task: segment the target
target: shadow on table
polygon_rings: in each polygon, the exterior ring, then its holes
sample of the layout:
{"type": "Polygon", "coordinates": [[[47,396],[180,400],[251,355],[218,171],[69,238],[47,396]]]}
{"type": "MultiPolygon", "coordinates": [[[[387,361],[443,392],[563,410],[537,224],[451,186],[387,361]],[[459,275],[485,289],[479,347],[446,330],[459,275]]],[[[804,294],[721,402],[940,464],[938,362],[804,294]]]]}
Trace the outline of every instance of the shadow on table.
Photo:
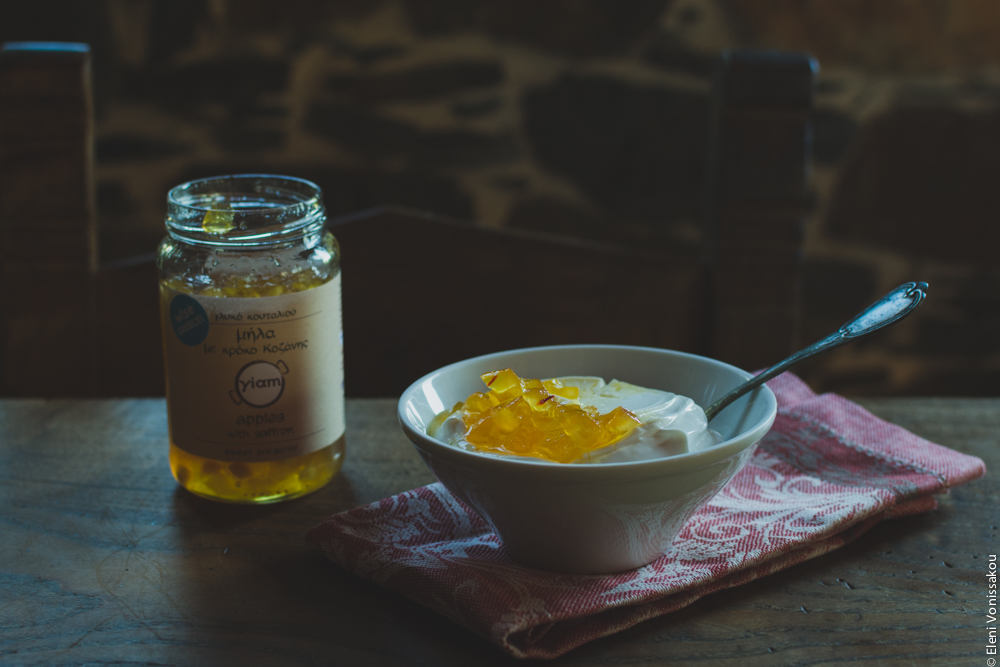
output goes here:
{"type": "Polygon", "coordinates": [[[178,488],[172,500],[183,557],[176,561],[181,569],[175,576],[188,618],[181,644],[229,651],[226,660],[233,660],[380,665],[433,664],[517,664],[483,639],[420,606],[333,565],[305,541],[304,533],[330,514],[354,506],[354,489],[348,477],[339,474],[327,487],[309,496],[275,505],[251,506],[223,504],[205,500],[178,488]]]}

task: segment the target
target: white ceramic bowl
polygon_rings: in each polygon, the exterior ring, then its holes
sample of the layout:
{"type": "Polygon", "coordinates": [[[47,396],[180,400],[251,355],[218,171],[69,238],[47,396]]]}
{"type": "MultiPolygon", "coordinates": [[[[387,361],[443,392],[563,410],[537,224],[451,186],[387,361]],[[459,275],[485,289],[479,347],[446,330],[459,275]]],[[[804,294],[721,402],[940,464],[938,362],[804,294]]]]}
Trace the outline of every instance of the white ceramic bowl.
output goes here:
{"type": "Polygon", "coordinates": [[[436,370],[412,384],[401,396],[397,411],[403,429],[433,473],[451,493],[472,507],[496,530],[510,556],[527,565],[552,571],[591,574],[616,572],[643,566],[663,554],[686,521],[730,480],[746,462],[776,417],[776,398],[766,386],[740,399],[718,415],[710,425],[725,441],[706,451],[648,461],[599,464],[564,464],[508,458],[458,449],[428,436],[425,429],[435,415],[483,388],[480,374],[508,367],[524,378],[546,378],[571,375],[599,376],[686,395],[704,407],[750,376],[748,372],[709,358],[662,349],[604,345],[575,345],[520,349],[468,359],[436,370]]]}

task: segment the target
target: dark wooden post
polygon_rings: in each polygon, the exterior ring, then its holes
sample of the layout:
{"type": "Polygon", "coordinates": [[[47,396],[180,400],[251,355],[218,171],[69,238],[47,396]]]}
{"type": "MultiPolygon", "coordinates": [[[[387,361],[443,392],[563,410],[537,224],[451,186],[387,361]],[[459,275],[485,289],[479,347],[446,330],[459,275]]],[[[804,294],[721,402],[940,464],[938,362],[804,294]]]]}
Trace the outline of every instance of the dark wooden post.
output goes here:
{"type": "Polygon", "coordinates": [[[52,43],[7,43],[0,51],[0,276],[1,325],[0,391],[6,395],[34,396],[88,395],[92,392],[94,363],[91,340],[90,278],[96,267],[96,234],[92,171],[92,110],[89,46],[82,44],[52,43]]]}
{"type": "Polygon", "coordinates": [[[791,352],[797,337],[800,257],[811,151],[811,114],[819,64],[809,55],[760,51],[730,51],[723,54],[717,74],[714,91],[706,219],[708,232],[712,303],[709,327],[710,355],[749,370],[773,364],[791,352]]]}

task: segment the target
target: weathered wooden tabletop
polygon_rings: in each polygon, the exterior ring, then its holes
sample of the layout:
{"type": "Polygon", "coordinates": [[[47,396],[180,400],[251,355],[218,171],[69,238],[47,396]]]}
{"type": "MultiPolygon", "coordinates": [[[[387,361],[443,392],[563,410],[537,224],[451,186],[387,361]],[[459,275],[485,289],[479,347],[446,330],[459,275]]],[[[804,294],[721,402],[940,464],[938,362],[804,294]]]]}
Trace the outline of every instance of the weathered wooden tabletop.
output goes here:
{"type": "MultiPolygon", "coordinates": [[[[434,481],[397,426],[394,400],[348,401],[348,456],[344,469],[329,486],[306,498],[272,506],[248,507],[215,504],[178,489],[168,471],[164,401],[150,400],[4,400],[0,409],[0,664],[341,665],[496,665],[520,663],[482,639],[419,606],[335,567],[304,542],[303,533],[328,515],[434,481]]],[[[998,551],[1000,488],[995,474],[953,490],[933,513],[885,522],[843,549],[744,586],[710,595],[683,610],[576,649],[552,664],[707,665],[987,665],[986,561],[998,551]]],[[[881,399],[860,401],[873,412],[934,441],[984,459],[990,469],[1000,464],[1000,399],[881,399]]]]}

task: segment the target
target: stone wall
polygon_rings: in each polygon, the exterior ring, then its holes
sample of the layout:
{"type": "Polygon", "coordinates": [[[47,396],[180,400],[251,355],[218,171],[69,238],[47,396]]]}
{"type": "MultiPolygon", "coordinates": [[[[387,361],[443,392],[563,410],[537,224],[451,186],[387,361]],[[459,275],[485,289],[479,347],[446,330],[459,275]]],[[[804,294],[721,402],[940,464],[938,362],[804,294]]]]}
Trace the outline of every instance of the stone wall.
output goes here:
{"type": "Polygon", "coordinates": [[[334,216],[390,202],[494,226],[519,227],[622,244],[696,253],[701,240],[699,211],[710,74],[717,52],[730,46],[810,51],[822,66],[815,118],[815,158],[805,251],[803,344],[825,335],[887,290],[910,279],[930,282],[932,296],[914,317],[867,342],[848,346],[802,369],[813,388],[852,394],[996,395],[1000,375],[1000,269],[994,257],[1000,235],[992,193],[1000,173],[1000,16],[991,0],[602,0],[36,0],[0,6],[0,40],[83,40],[93,46],[98,118],[97,169],[102,261],[152,251],[162,233],[165,192],[186,179],[223,173],[262,171],[298,175],[320,183],[334,216]]]}

